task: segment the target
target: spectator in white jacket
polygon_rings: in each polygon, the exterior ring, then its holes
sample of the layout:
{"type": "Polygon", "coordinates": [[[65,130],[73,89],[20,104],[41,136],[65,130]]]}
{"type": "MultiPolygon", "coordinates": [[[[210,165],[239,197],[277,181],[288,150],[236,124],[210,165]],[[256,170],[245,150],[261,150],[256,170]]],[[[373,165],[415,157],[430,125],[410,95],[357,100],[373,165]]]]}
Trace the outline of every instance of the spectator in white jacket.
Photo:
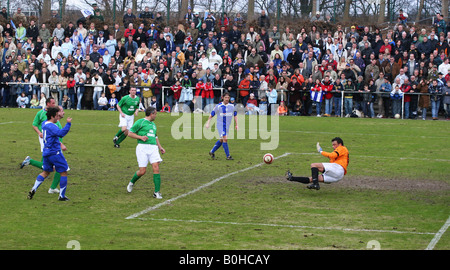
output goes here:
{"type": "Polygon", "coordinates": [[[92,79],[92,84],[95,85],[94,88],[93,97],[94,109],[97,110],[98,110],[99,106],[98,101],[101,96],[101,94],[103,91],[103,82],[102,78],[99,74],[97,71],[92,79]]]}
{"type": "Polygon", "coordinates": [[[442,73],[444,77],[448,74],[448,70],[450,69],[450,63],[449,63],[450,61],[448,57],[445,58],[443,63],[439,65],[438,70],[438,72],[442,73]]]}

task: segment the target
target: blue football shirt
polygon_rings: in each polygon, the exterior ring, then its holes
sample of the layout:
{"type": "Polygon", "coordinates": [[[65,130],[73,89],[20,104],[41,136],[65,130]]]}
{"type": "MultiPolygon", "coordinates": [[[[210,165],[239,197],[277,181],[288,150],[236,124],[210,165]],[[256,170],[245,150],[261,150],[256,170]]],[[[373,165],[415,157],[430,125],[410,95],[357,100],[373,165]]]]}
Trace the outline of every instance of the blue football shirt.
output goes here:
{"type": "Polygon", "coordinates": [[[211,113],[211,116],[217,116],[217,129],[220,135],[220,136],[224,136],[228,134],[230,124],[231,124],[233,117],[237,115],[237,112],[234,105],[230,103],[226,104],[225,105],[222,101],[221,103],[217,104],[214,109],[211,113]]]}
{"type": "Polygon", "coordinates": [[[64,128],[60,129],[57,125],[49,121],[46,121],[42,123],[42,127],[43,139],[44,143],[43,156],[47,156],[54,155],[61,151],[60,141],[59,139],[63,137],[69,132],[71,125],[71,123],[67,123],[64,128]]]}

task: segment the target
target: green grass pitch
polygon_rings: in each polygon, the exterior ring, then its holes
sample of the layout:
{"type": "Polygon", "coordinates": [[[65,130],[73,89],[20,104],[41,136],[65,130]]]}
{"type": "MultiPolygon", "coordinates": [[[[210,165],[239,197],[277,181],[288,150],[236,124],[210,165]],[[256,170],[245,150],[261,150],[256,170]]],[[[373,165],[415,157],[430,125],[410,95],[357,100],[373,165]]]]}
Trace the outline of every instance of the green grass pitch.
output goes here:
{"type": "MultiPolygon", "coordinates": [[[[113,147],[112,139],[118,128],[118,112],[96,111],[66,111],[66,117],[73,117],[72,129],[63,140],[68,149],[65,154],[70,167],[67,192],[70,202],[59,202],[56,194],[47,194],[52,176],[43,183],[32,200],[26,198],[40,170],[29,165],[19,170],[19,164],[27,155],[39,160],[41,155],[37,136],[31,126],[36,110],[0,109],[0,207],[1,211],[0,236],[0,250],[66,250],[69,243],[77,243],[82,250],[365,250],[375,242],[381,250],[421,250],[431,247],[437,250],[448,250],[450,246],[450,232],[442,229],[449,220],[450,163],[449,150],[450,121],[297,117],[279,117],[278,145],[273,151],[261,150],[261,143],[271,141],[258,133],[252,135],[254,117],[242,117],[238,127],[246,130],[243,137],[228,141],[234,161],[226,161],[222,147],[216,152],[217,160],[210,160],[208,153],[216,140],[200,135],[202,139],[196,139],[194,122],[200,120],[200,126],[206,122],[207,116],[189,115],[193,125],[185,129],[190,138],[174,138],[174,128],[180,116],[159,113],[156,121],[160,142],[166,150],[160,168],[162,201],[152,198],[154,188],[150,166],[147,174],[138,181],[132,193],[127,193],[126,187],[137,168],[135,151],[136,141],[127,137],[119,150],[113,147]],[[331,140],[334,136],[341,136],[350,152],[350,163],[347,175],[338,184],[321,184],[321,191],[308,190],[305,185],[286,181],[284,174],[288,168],[296,175],[310,176],[309,164],[315,162],[328,162],[315,149],[316,142],[320,142],[325,152],[331,149],[331,140]],[[277,159],[270,165],[262,164],[262,157],[269,151],[277,159]]],[[[135,120],[144,117],[142,112],[135,120]]]]}

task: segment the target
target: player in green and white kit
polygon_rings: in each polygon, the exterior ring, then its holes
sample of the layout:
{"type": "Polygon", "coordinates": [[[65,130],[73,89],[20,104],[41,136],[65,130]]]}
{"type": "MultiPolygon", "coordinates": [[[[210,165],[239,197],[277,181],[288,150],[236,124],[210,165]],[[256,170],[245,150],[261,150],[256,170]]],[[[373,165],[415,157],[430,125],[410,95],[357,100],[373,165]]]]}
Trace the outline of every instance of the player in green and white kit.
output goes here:
{"type": "MultiPolygon", "coordinates": [[[[44,142],[43,143],[42,124],[43,122],[47,121],[47,112],[46,108],[55,107],[57,103],[53,97],[49,97],[46,101],[46,106],[43,110],[38,111],[33,121],[32,126],[34,130],[38,135],[39,140],[41,149],[41,152],[43,152],[44,142]]],[[[41,161],[35,160],[28,156],[24,160],[20,165],[21,169],[27,165],[31,165],[40,169],[42,169],[43,163],[43,158],[41,154],[41,161]]],[[[59,194],[58,186],[60,182],[61,175],[57,172],[55,172],[53,180],[51,185],[47,193],[54,194],[52,193],[59,194]]],[[[60,107],[59,115],[61,119],[64,117],[64,110],[60,107]]],[[[61,150],[65,151],[67,148],[62,142],[62,138],[60,138],[61,146],[61,150]]],[[[61,129],[63,129],[58,119],[56,125],[61,129]]]]}
{"type": "Polygon", "coordinates": [[[153,179],[155,186],[155,190],[153,197],[158,199],[162,199],[160,191],[161,179],[159,169],[159,165],[162,160],[159,152],[164,155],[165,151],[161,145],[157,136],[157,129],[154,121],[156,117],[157,113],[156,109],[153,107],[148,107],[145,111],[145,117],[136,121],[129,131],[128,136],[131,138],[137,139],[138,144],[136,148],[136,153],[139,169],[134,175],[127,186],[127,191],[131,192],[136,181],[146,173],[148,163],[152,164],[153,174],[153,179]]]}
{"type": "Polygon", "coordinates": [[[119,102],[116,106],[118,111],[120,112],[119,119],[119,125],[120,129],[119,130],[113,139],[114,147],[119,148],[122,141],[127,137],[128,133],[134,122],[134,115],[137,116],[140,102],[140,97],[136,95],[136,88],[132,87],[129,91],[129,95],[124,96],[119,102]]]}

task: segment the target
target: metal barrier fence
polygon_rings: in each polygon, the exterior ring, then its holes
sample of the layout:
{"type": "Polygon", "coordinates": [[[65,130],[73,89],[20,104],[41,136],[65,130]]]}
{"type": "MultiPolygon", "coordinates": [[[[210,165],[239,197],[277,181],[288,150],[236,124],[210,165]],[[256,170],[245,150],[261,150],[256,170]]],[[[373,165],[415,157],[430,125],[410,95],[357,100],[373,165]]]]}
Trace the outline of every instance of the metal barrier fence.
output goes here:
{"type": "MultiPolygon", "coordinates": [[[[368,93],[357,91],[342,91],[338,92],[336,91],[326,92],[331,94],[340,93],[341,95],[341,106],[340,117],[344,117],[344,106],[345,94],[366,94],[368,93]]],[[[405,99],[405,95],[411,95],[411,96],[415,95],[419,96],[423,95],[427,95],[431,96],[433,94],[427,93],[403,93],[402,97],[401,112],[401,118],[404,119],[405,99]]],[[[35,86],[42,85],[47,87],[54,86],[59,86],[58,84],[42,83],[25,83],[9,82],[8,85],[19,85],[17,84],[26,85],[31,85],[35,86]]],[[[102,87],[103,89],[102,91],[104,94],[109,85],[85,84],[84,87],[102,87]]],[[[288,90],[278,89],[277,92],[277,101],[278,99],[278,94],[281,93],[280,97],[280,101],[285,101],[283,92],[289,92],[288,90]]],[[[236,89],[237,95],[241,91],[259,91],[259,89],[240,89],[236,89]]],[[[390,92],[370,92],[370,94],[375,95],[381,96],[383,94],[390,94],[390,92]]],[[[220,91],[220,96],[222,96],[225,90],[224,88],[213,88],[213,91],[220,91]]],[[[133,85],[130,87],[141,88],[150,88],[147,86],[137,86],[133,85]]],[[[170,86],[163,86],[162,89],[163,93],[165,89],[170,89],[170,86]]],[[[162,100],[162,104],[164,104],[165,95],[161,95],[162,100]]],[[[193,87],[189,87],[194,91],[197,88],[193,87]]],[[[436,95],[444,96],[444,94],[438,94],[436,95]]],[[[300,92],[304,94],[304,91],[300,92]]]]}

